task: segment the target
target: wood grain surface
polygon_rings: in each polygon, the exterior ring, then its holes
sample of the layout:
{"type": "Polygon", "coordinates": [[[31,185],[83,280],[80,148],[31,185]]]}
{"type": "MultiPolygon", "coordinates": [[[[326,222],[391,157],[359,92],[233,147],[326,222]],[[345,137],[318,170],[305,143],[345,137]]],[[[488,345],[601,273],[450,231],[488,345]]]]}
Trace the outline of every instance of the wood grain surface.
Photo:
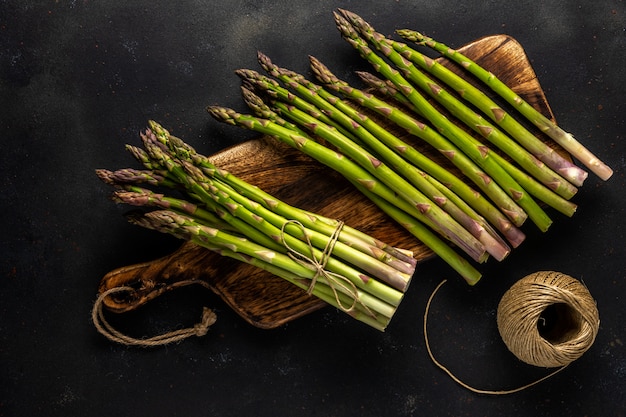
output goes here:
{"type": "MultiPolygon", "coordinates": [[[[108,297],[104,304],[110,311],[121,313],[135,309],[165,292],[177,288],[183,281],[196,280],[209,287],[249,323],[260,328],[274,328],[323,307],[324,303],[285,281],[257,268],[223,257],[190,243],[184,243],[180,249],[168,256],[145,263],[123,267],[110,272],[103,277],[99,289],[101,293],[111,288],[130,285],[135,291],[119,297],[108,297]]],[[[411,250],[419,262],[427,260],[434,255],[429,249],[389,218],[353,188],[345,179],[302,153],[268,137],[262,137],[226,149],[212,156],[213,162],[292,205],[330,217],[341,219],[348,224],[397,247],[411,250]]],[[[511,37],[504,35],[494,35],[477,40],[461,48],[462,52],[495,74],[544,114],[553,117],[543,91],[521,45],[511,37]]],[[[446,166],[451,165],[435,151],[409,138],[402,132],[396,132],[423,152],[446,166]]],[[[457,71],[457,67],[443,59],[439,61],[457,71]]]]}

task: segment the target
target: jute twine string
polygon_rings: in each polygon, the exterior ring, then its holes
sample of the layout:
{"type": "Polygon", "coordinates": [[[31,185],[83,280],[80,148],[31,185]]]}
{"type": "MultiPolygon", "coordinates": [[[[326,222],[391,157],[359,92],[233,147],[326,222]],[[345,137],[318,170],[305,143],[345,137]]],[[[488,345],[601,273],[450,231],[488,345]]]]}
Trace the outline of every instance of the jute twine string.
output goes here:
{"type": "Polygon", "coordinates": [[[288,255],[294,260],[304,266],[312,267],[315,271],[307,292],[312,293],[319,278],[323,277],[334,294],[337,305],[344,312],[351,312],[356,308],[357,304],[361,304],[368,313],[373,315],[369,309],[361,303],[358,290],[355,284],[346,277],[342,275],[326,270],[327,263],[337,242],[344,224],[344,222],[340,221],[325,246],[319,260],[314,256],[314,248],[304,226],[299,222],[295,220],[289,220],[282,225],[281,232],[281,238],[285,247],[288,251],[288,255]],[[304,254],[290,247],[284,238],[285,234],[285,228],[291,224],[301,228],[304,238],[311,255],[304,254]],[[349,295],[352,300],[352,304],[348,305],[342,304],[339,295],[339,291],[349,295]]]}
{"type": "MultiPolygon", "coordinates": [[[[216,319],[215,313],[211,309],[204,307],[201,321],[190,328],[175,330],[164,334],[146,338],[135,338],[124,334],[114,328],[105,318],[103,304],[104,300],[109,296],[118,293],[136,291],[131,287],[123,286],[121,287],[115,287],[101,293],[97,298],[92,309],[92,320],[98,332],[111,341],[130,346],[150,347],[163,345],[180,341],[189,337],[194,336],[200,337],[206,335],[211,325],[215,323],[216,319]]],[[[206,286],[204,282],[196,280],[189,280],[179,282],[180,286],[195,284],[206,286]]]]}
{"type": "Polygon", "coordinates": [[[579,281],[565,274],[551,271],[545,271],[529,275],[514,284],[503,296],[498,307],[497,322],[500,335],[510,351],[523,361],[534,366],[547,367],[565,366],[582,356],[594,342],[599,328],[599,316],[595,301],[585,286],[579,281]],[[550,319],[545,317],[548,313],[552,315],[553,329],[546,329],[542,334],[541,330],[544,322],[550,319]]]}
{"type": "Polygon", "coordinates": [[[562,371],[591,347],[599,330],[599,316],[595,301],[585,286],[574,278],[558,272],[540,271],[522,278],[511,287],[502,298],[498,306],[497,319],[498,329],[503,340],[511,352],[519,359],[531,365],[548,368],[559,367],[544,377],[523,386],[507,390],[488,390],[475,388],[461,380],[451,371],[434,357],[428,338],[427,321],[430,307],[435,295],[447,280],[443,280],[430,295],[425,309],[423,325],[425,343],[430,359],[451,378],[466,389],[479,394],[496,395],[505,395],[522,391],[540,383],[562,371]],[[554,325],[548,334],[539,331],[549,320],[554,325]],[[553,310],[550,317],[544,317],[546,310],[553,310]]]}

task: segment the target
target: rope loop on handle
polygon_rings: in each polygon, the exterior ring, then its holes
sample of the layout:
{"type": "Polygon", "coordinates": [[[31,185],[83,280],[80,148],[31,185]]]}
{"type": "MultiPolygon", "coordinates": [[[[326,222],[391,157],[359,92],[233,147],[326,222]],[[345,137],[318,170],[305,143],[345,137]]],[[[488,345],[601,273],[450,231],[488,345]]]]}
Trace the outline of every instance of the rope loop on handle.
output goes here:
{"type": "MultiPolygon", "coordinates": [[[[210,327],[216,322],[217,316],[211,309],[204,307],[202,314],[201,321],[189,328],[181,329],[155,336],[146,338],[135,338],[124,334],[112,326],[106,319],[104,312],[104,300],[108,297],[112,295],[125,292],[130,293],[135,292],[134,288],[126,286],[122,286],[109,289],[100,294],[95,301],[92,310],[92,321],[98,332],[111,341],[129,346],[149,347],[160,346],[180,341],[193,336],[201,337],[207,334],[210,327]]],[[[198,284],[205,285],[204,282],[196,280],[191,280],[187,281],[182,281],[179,285],[185,285],[198,284]]]]}

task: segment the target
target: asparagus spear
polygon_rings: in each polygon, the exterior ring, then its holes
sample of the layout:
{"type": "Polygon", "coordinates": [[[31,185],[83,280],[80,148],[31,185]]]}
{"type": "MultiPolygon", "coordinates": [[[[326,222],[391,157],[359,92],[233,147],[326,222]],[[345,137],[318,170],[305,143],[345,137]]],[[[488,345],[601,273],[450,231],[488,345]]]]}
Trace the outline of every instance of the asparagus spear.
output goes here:
{"type": "Polygon", "coordinates": [[[184,215],[192,216],[197,222],[212,227],[217,227],[223,230],[235,230],[234,228],[211,212],[197,205],[181,199],[171,197],[140,187],[131,185],[127,185],[124,189],[115,191],[113,195],[113,200],[118,203],[123,203],[135,206],[148,207],[156,207],[172,211],[184,215]]]}
{"type": "MultiPolygon", "coordinates": [[[[348,159],[344,155],[323,146],[308,137],[300,135],[296,131],[286,128],[266,119],[261,119],[248,115],[242,114],[228,108],[217,106],[211,106],[206,109],[214,118],[225,123],[245,128],[271,136],[293,147],[302,151],[313,158],[335,170],[352,182],[359,184],[388,202],[391,205],[401,204],[405,201],[397,197],[395,193],[358,165],[348,159]]],[[[435,248],[431,247],[438,255],[458,272],[467,282],[473,282],[479,274],[470,264],[465,265],[457,262],[458,254],[447,245],[439,245],[435,248]]],[[[413,228],[406,228],[424,243],[428,244],[430,236],[424,236],[420,233],[423,229],[413,228]]],[[[414,212],[415,207],[410,206],[406,208],[414,212]]],[[[417,209],[416,217],[422,217],[417,209]]]]}
{"type": "Polygon", "coordinates": [[[448,58],[458,63],[466,70],[475,76],[515,108],[527,119],[556,142],[603,180],[608,180],[613,174],[613,170],[603,162],[583,145],[575,139],[573,135],[565,131],[548,118],[538,111],[493,74],[459,52],[418,32],[406,29],[396,31],[399,35],[406,39],[431,48],[439,52],[448,58]]]}
{"type": "Polygon", "coordinates": [[[347,19],[335,12],[337,26],[345,39],[386,78],[393,82],[397,87],[420,111],[431,123],[458,146],[491,176],[525,211],[536,226],[542,231],[546,232],[552,222],[545,212],[533,199],[492,157],[493,152],[487,146],[476,146],[473,142],[471,136],[443,115],[420,94],[404,77],[370,49],[367,44],[358,34],[347,19]]]}
{"type": "Polygon", "coordinates": [[[110,185],[115,185],[119,183],[130,184],[147,184],[155,186],[159,186],[164,185],[172,188],[175,187],[175,183],[167,178],[167,172],[159,172],[152,170],[140,170],[128,168],[113,171],[102,169],[96,170],[97,176],[104,182],[110,185]]]}

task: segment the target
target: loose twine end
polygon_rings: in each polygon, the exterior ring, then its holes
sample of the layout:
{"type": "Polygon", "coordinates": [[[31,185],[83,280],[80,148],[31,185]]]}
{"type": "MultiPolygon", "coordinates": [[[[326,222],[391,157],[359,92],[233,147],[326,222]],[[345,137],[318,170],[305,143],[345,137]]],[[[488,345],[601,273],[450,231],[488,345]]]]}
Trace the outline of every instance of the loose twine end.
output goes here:
{"type": "MultiPolygon", "coordinates": [[[[211,309],[204,307],[202,314],[201,321],[197,323],[192,327],[168,332],[161,335],[145,338],[135,338],[124,334],[112,326],[106,319],[104,312],[104,300],[108,297],[114,294],[126,292],[131,293],[136,290],[131,287],[124,286],[112,288],[100,294],[95,301],[92,310],[92,320],[98,332],[111,341],[129,346],[149,347],[160,346],[180,341],[193,336],[201,337],[206,335],[210,327],[216,322],[217,316],[211,309]]],[[[196,280],[181,281],[179,285],[185,285],[196,284],[205,285],[204,282],[196,280]]]]}

